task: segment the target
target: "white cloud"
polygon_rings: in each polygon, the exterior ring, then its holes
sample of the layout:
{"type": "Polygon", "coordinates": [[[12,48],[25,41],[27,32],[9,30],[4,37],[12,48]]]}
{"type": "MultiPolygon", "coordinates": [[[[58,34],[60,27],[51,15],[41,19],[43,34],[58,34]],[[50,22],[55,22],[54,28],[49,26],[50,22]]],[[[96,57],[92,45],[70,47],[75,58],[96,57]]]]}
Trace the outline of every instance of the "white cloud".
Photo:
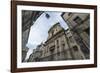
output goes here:
{"type": "Polygon", "coordinates": [[[25,59],[26,61],[28,59],[30,55],[33,51],[31,48],[27,53],[27,55],[25,59]]]}

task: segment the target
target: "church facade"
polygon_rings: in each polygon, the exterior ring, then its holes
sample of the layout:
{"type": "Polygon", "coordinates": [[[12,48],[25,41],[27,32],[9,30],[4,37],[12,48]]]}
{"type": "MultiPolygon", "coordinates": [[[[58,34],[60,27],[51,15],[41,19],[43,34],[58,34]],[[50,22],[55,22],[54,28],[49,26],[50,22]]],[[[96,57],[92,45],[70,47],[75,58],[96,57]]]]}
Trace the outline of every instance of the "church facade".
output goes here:
{"type": "Polygon", "coordinates": [[[69,60],[79,60],[86,59],[85,55],[84,54],[81,49],[80,45],[78,44],[74,38],[72,33],[71,33],[70,29],[68,29],[66,30],[61,27],[60,23],[58,23],[54,24],[49,30],[48,33],[48,37],[46,41],[44,42],[46,43],[42,43],[38,46],[37,47],[30,56],[28,60],[28,62],[32,62],[43,61],[54,61],[69,60]]]}

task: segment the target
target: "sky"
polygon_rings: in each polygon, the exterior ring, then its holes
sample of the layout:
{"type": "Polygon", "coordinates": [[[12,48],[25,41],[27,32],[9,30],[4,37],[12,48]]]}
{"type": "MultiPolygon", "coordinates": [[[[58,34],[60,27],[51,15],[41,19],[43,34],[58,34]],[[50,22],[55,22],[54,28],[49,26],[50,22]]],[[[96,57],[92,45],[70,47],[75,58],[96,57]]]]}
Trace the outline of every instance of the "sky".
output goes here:
{"type": "Polygon", "coordinates": [[[62,28],[63,27],[65,29],[69,28],[68,27],[67,25],[61,16],[62,12],[45,12],[42,14],[41,15],[35,22],[31,27],[30,31],[27,45],[26,45],[29,49],[28,53],[27,54],[26,59],[28,59],[30,54],[33,52],[33,48],[34,50],[37,46],[37,45],[41,44],[41,43],[46,41],[48,36],[48,30],[55,24],[59,22],[62,28]],[[44,15],[49,14],[50,18],[46,18],[46,16],[44,15]]]}

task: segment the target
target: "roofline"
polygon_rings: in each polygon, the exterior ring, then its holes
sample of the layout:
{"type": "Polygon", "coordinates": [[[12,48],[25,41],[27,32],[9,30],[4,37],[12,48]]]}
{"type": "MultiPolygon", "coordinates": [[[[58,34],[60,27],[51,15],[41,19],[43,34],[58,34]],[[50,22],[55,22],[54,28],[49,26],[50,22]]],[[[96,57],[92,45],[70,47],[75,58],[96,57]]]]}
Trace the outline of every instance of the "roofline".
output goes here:
{"type": "Polygon", "coordinates": [[[60,24],[58,21],[57,23],[52,26],[49,30],[48,33],[56,26],[60,24]]]}

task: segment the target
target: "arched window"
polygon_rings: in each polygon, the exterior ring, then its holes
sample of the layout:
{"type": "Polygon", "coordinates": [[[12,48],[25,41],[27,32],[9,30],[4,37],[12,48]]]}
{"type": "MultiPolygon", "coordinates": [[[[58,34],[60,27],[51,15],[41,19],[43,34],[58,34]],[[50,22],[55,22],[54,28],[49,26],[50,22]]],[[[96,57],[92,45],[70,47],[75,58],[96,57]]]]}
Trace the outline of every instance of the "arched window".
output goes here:
{"type": "Polygon", "coordinates": [[[73,49],[74,51],[78,51],[78,47],[76,46],[74,46],[73,49]]]}

